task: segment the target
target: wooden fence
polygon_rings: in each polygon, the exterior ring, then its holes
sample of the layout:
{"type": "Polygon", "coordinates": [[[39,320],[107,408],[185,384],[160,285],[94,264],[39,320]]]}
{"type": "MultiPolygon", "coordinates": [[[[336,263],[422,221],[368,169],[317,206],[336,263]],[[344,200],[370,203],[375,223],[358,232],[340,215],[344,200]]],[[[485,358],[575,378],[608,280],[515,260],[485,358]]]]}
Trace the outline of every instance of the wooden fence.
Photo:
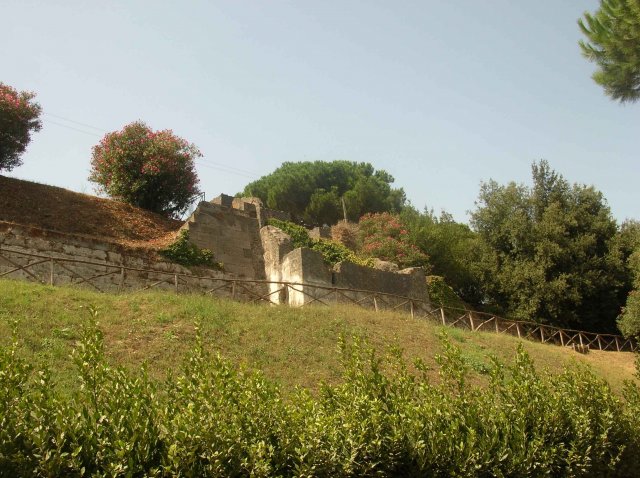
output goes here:
{"type": "Polygon", "coordinates": [[[61,277],[65,277],[64,283],[89,287],[102,293],[108,290],[125,291],[138,291],[161,288],[179,293],[191,293],[196,292],[248,302],[273,304],[284,300],[294,294],[305,298],[301,306],[320,305],[348,304],[376,311],[393,311],[407,313],[413,318],[422,318],[436,321],[442,325],[466,329],[475,332],[480,331],[506,334],[546,344],[594,349],[606,351],[636,351],[638,347],[635,341],[619,335],[594,333],[561,328],[532,322],[510,320],[486,313],[445,307],[434,308],[428,301],[402,296],[368,290],[333,287],[303,283],[264,281],[204,276],[122,266],[93,261],[28,253],[0,247],[0,278],[19,275],[23,279],[51,285],[57,285],[61,277]],[[110,278],[110,282],[104,283],[106,278],[110,278]]]}

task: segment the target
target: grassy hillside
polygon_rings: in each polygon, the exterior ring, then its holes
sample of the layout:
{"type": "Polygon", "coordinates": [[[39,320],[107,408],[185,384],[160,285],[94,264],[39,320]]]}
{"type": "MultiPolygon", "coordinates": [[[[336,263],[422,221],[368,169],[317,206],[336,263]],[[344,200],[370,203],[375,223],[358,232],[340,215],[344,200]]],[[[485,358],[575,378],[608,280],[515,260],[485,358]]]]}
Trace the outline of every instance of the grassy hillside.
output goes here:
{"type": "MultiPolygon", "coordinates": [[[[206,297],[150,292],[122,295],[106,295],[80,289],[44,286],[0,279],[0,345],[10,341],[10,323],[17,318],[20,339],[33,356],[50,364],[62,388],[75,378],[75,369],[69,355],[84,322],[89,318],[89,306],[98,309],[100,326],[104,331],[107,354],[112,363],[136,368],[144,361],[148,362],[151,375],[160,378],[179,367],[182,357],[195,343],[194,323],[200,319],[206,344],[238,364],[260,369],[289,390],[298,385],[315,390],[322,381],[338,383],[341,373],[336,347],[339,334],[365,336],[381,353],[387,345],[399,344],[408,359],[420,358],[430,365],[435,365],[433,356],[441,350],[438,336],[444,328],[431,323],[392,313],[378,313],[350,307],[296,309],[243,304],[206,297]]],[[[620,391],[623,380],[633,378],[634,354],[593,351],[585,356],[560,347],[523,341],[537,366],[556,372],[572,360],[589,365],[599,375],[607,379],[615,391],[620,391]]],[[[462,350],[466,361],[475,370],[474,379],[482,382],[491,354],[510,362],[519,340],[510,336],[467,332],[446,327],[447,333],[462,350]]]]}

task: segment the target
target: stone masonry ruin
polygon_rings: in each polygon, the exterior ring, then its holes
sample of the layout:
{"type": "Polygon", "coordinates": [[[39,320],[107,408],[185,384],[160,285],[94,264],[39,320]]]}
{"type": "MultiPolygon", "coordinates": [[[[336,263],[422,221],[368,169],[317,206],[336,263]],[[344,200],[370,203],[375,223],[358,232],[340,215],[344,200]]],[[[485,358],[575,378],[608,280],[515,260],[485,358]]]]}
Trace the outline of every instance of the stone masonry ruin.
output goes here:
{"type": "MultiPolygon", "coordinates": [[[[190,240],[199,247],[211,250],[217,261],[223,262],[226,272],[243,279],[266,280],[270,301],[277,304],[285,303],[294,306],[298,306],[313,302],[328,289],[334,288],[360,290],[364,295],[368,290],[428,302],[428,294],[424,272],[421,268],[411,268],[397,271],[366,267],[346,262],[337,264],[332,268],[325,263],[321,254],[306,248],[294,248],[290,237],[278,228],[266,224],[269,218],[288,220],[289,214],[264,207],[258,198],[234,198],[224,194],[208,202],[201,202],[183,227],[189,231],[190,240]],[[279,282],[298,284],[294,287],[283,288],[279,282]]],[[[319,236],[324,235],[319,231],[314,231],[319,236]]]]}
{"type": "MultiPolygon", "coordinates": [[[[156,253],[128,247],[95,237],[86,237],[0,221],[0,275],[52,284],[80,285],[104,291],[138,290],[151,288],[185,292],[211,293],[236,299],[302,306],[312,303],[354,303],[367,307],[379,308],[376,299],[390,308],[397,308],[391,302],[399,300],[406,305],[406,298],[410,299],[411,311],[417,302],[429,306],[426,282],[423,269],[415,268],[398,271],[389,267],[390,263],[378,264],[375,269],[345,262],[329,267],[320,253],[306,248],[294,248],[291,237],[276,227],[266,224],[269,219],[289,220],[289,214],[267,208],[256,198],[238,198],[222,195],[209,202],[202,201],[181,228],[189,231],[189,240],[199,247],[211,250],[216,260],[224,264],[224,272],[204,267],[192,270],[161,258],[156,253]],[[372,292],[378,295],[372,299],[372,292]]],[[[321,237],[328,235],[327,230],[317,230],[314,235],[321,237]]]]}

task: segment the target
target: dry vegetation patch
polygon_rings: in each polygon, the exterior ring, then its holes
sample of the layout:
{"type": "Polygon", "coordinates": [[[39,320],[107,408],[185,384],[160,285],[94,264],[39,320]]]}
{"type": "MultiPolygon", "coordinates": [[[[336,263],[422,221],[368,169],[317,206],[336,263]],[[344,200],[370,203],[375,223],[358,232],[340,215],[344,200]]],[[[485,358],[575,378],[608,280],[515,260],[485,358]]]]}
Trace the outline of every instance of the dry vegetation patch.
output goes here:
{"type": "Polygon", "coordinates": [[[158,249],[166,246],[173,241],[182,222],[165,217],[121,202],[75,192],[66,189],[8,177],[0,176],[0,221],[98,239],[121,244],[125,246],[158,249]]]}

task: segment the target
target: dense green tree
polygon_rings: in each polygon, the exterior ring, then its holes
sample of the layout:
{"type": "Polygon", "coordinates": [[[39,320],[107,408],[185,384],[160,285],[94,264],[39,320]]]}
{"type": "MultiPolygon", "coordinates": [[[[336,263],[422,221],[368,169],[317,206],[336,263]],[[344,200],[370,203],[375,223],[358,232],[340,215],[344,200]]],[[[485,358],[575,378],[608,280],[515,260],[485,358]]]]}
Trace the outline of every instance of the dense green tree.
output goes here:
{"type": "Polygon", "coordinates": [[[407,225],[412,243],[428,254],[433,268],[433,273],[444,278],[449,286],[463,299],[468,303],[479,304],[482,299],[482,293],[478,283],[476,270],[479,259],[479,236],[465,224],[456,222],[451,215],[443,211],[439,217],[430,210],[426,210],[421,213],[411,207],[406,207],[401,214],[403,222],[407,225]]]}
{"type": "Polygon", "coordinates": [[[617,233],[617,226],[601,193],[591,187],[569,183],[551,169],[545,160],[532,165],[533,188],[513,183],[504,186],[492,181],[482,184],[476,210],[472,214],[472,225],[479,234],[481,242],[478,266],[486,302],[499,305],[509,314],[518,318],[539,321],[556,325],[603,331],[615,330],[615,319],[620,309],[620,291],[624,286],[624,263],[612,247],[617,233]]]}
{"type": "Polygon", "coordinates": [[[374,212],[399,212],[407,201],[403,190],[391,188],[394,178],[384,170],[376,171],[371,164],[345,161],[336,161],[330,162],[316,161],[314,162],[286,162],[273,172],[247,185],[241,195],[259,197],[268,207],[289,212],[294,220],[316,225],[333,224],[343,216],[342,201],[344,201],[348,219],[355,221],[364,214],[374,212]]]}
{"type": "Polygon", "coordinates": [[[0,169],[9,171],[22,164],[21,157],[31,139],[31,132],[35,132],[41,129],[42,124],[39,118],[42,110],[40,105],[33,101],[35,93],[24,91],[20,92],[10,86],[0,82],[0,169]]]}
{"type": "Polygon", "coordinates": [[[626,221],[622,226],[616,242],[620,256],[624,259],[627,269],[627,276],[629,284],[628,290],[630,291],[626,299],[626,303],[622,311],[618,324],[620,331],[626,336],[640,336],[640,222],[634,221],[626,221]]]}
{"type": "Polygon", "coordinates": [[[580,41],[580,46],[585,57],[597,64],[598,69],[593,75],[593,79],[604,88],[606,94],[615,100],[622,102],[632,102],[640,99],[640,0],[601,0],[599,9],[593,14],[586,12],[582,18],[578,20],[580,28],[587,38],[587,41],[580,41]]]}

